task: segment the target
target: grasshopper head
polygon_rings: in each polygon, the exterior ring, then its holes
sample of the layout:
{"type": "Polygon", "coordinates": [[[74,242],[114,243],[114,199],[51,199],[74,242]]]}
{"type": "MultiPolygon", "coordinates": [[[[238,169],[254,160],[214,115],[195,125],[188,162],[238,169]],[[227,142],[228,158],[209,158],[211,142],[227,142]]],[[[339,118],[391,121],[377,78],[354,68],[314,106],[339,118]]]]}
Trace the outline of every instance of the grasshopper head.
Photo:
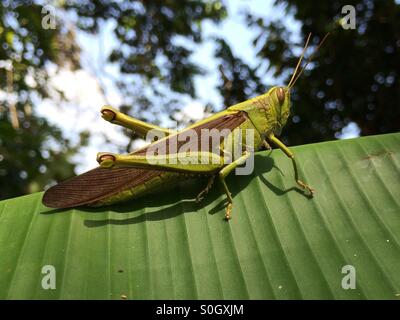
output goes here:
{"type": "Polygon", "coordinates": [[[290,90],[286,87],[278,86],[271,88],[267,94],[269,96],[273,110],[273,114],[275,119],[275,130],[274,130],[276,134],[280,134],[281,129],[285,126],[290,113],[290,90]]]}
{"type": "Polygon", "coordinates": [[[286,123],[290,113],[290,91],[315,54],[322,45],[325,40],[329,34],[328,32],[318,45],[316,49],[310,57],[302,69],[300,66],[312,34],[309,34],[302,52],[291,78],[287,86],[285,87],[281,87],[277,86],[270,89],[267,94],[272,100],[272,106],[273,106],[276,124],[275,123],[274,133],[279,135],[282,128],[286,123]]]}
{"type": "Polygon", "coordinates": [[[253,103],[248,104],[247,102],[230,107],[233,110],[245,110],[259,133],[263,133],[267,134],[272,132],[276,135],[280,135],[282,129],[287,122],[290,112],[291,105],[290,98],[290,92],[302,73],[310,62],[329,34],[328,32],[318,45],[316,49],[302,68],[301,67],[301,63],[311,37],[310,33],[307,39],[303,51],[298,61],[291,78],[287,86],[275,86],[268,90],[268,92],[251,100],[253,103]],[[252,112],[251,108],[245,109],[247,105],[256,106],[256,112],[252,112]]]}

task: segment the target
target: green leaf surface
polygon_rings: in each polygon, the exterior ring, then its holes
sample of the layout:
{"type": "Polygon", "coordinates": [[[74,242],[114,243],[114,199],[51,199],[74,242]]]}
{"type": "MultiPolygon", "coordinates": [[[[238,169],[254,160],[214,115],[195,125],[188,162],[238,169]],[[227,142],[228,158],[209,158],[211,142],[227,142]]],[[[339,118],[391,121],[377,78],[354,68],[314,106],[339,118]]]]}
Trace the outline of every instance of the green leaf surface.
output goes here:
{"type": "Polygon", "coordinates": [[[165,192],[111,207],[92,209],[55,210],[44,207],[41,203],[42,192],[0,202],[0,299],[120,299],[125,296],[130,299],[400,299],[400,133],[292,147],[300,164],[302,178],[316,189],[315,197],[310,199],[294,186],[291,163],[280,150],[260,152],[255,157],[255,172],[249,176],[230,176],[227,181],[234,196],[233,219],[228,223],[224,221],[224,198],[221,186],[217,184],[200,205],[191,200],[207,182],[202,180],[187,181],[165,192]],[[50,264],[56,269],[56,290],[42,289],[42,267],[50,264]],[[356,273],[356,289],[342,289],[342,268],[347,265],[354,266],[356,273]]]}

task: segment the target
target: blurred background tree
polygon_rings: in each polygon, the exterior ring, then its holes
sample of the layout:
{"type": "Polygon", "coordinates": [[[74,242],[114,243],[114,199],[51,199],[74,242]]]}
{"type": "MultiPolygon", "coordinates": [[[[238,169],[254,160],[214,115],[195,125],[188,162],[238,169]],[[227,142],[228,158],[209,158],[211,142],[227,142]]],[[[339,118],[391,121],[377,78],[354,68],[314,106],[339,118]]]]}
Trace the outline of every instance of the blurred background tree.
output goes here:
{"type": "MultiPolygon", "coordinates": [[[[120,76],[116,79],[109,75],[124,100],[117,107],[146,121],[162,123],[166,116],[173,120],[182,106],[182,97],[197,97],[195,78],[205,73],[200,62],[192,59],[197,45],[210,41],[214,44],[214,57],[220,66],[214,71],[220,79],[217,87],[223,106],[210,101],[208,109],[216,111],[266,91],[270,85],[287,84],[308,34],[313,33],[311,51],[328,31],[331,35],[297,82],[292,93],[292,116],[282,135],[283,140],[292,145],[340,138],[350,126],[361,135],[377,134],[398,131],[400,115],[400,92],[398,73],[400,69],[400,5],[393,0],[327,1],[276,0],[273,4],[274,11],[258,13],[258,10],[247,10],[243,0],[242,27],[251,30],[256,64],[251,64],[236,55],[230,44],[222,36],[204,37],[203,27],[205,22],[212,23],[217,29],[219,23],[230,18],[226,1],[210,0],[88,1],[68,0],[53,4],[57,11],[57,29],[43,29],[43,3],[39,1],[2,1],[0,5],[0,184],[0,199],[41,190],[50,184],[73,175],[75,170],[73,158],[89,140],[88,132],[82,132],[78,142],[71,143],[69,136],[35,111],[39,102],[47,98],[65,100],[64,94],[51,85],[51,68],[75,70],[84,68],[76,35],[79,31],[98,36],[107,21],[115,23],[112,33],[119,43],[105,58],[107,62],[117,67],[120,76]],[[345,5],[353,5],[356,9],[356,30],[345,30],[336,22],[342,17],[341,8],[345,5]]],[[[129,139],[125,148],[129,150],[136,137],[124,130],[129,139]]],[[[101,89],[106,93],[108,85],[99,79],[101,89]]]]}
{"type": "Polygon", "coordinates": [[[42,6],[34,4],[30,1],[1,1],[0,6],[0,86],[1,90],[0,119],[0,199],[41,190],[49,181],[67,178],[74,173],[74,164],[70,162],[70,156],[77,152],[80,145],[85,143],[85,133],[82,133],[82,141],[77,145],[73,145],[64,137],[59,129],[49,124],[46,118],[36,115],[34,106],[38,99],[49,97],[53,88],[48,84],[49,76],[45,66],[52,64],[59,66],[66,65],[73,69],[79,68],[79,48],[75,46],[74,34],[67,28],[46,29],[42,28],[42,6]]]}

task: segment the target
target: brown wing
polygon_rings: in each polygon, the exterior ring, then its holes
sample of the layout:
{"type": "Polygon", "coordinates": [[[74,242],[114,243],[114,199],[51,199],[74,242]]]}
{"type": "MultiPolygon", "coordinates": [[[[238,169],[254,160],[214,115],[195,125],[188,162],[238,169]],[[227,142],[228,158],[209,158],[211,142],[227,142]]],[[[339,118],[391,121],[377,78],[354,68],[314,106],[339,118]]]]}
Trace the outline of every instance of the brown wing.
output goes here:
{"type": "MultiPolygon", "coordinates": [[[[48,189],[45,193],[42,200],[43,204],[49,207],[56,208],[65,208],[78,206],[92,203],[100,200],[122,191],[132,188],[146,182],[163,173],[163,171],[159,170],[126,167],[109,169],[99,167],[60,183],[48,189]]],[[[228,129],[233,130],[247,119],[245,112],[239,112],[234,114],[226,115],[194,128],[199,133],[201,129],[214,128],[219,130],[228,129]]],[[[146,152],[145,148],[133,153],[142,154],[146,152]]]]}

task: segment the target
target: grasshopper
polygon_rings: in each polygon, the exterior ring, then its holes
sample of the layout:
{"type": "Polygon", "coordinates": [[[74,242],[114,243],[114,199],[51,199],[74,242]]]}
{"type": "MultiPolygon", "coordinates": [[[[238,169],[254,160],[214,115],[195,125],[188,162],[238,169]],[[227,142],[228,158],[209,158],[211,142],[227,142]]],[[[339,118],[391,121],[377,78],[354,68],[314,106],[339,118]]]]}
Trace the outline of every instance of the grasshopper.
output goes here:
{"type": "MultiPolygon", "coordinates": [[[[209,176],[208,184],[195,199],[199,202],[210,189],[216,177],[222,184],[227,200],[225,217],[228,221],[231,217],[233,199],[225,180],[232,171],[246,162],[253,153],[243,149],[239,157],[228,163],[225,159],[224,154],[233,152],[224,139],[218,144],[218,152],[203,149],[189,153],[178,150],[172,152],[166,148],[149,156],[148,151],[159,146],[171,145],[174,141],[178,141],[189,132],[198,133],[205,129],[228,130],[227,137],[233,141],[244,138],[233,135],[232,130],[252,130],[252,151],[257,151],[265,147],[270,148],[270,142],[282,150],[292,161],[295,182],[312,196],[314,191],[310,186],[300,180],[296,160],[292,151],[282,142],[278,138],[289,116],[291,105],[289,92],[309,62],[301,69],[300,66],[310,39],[310,33],[292,76],[287,86],[276,86],[269,89],[266,93],[230,107],[223,111],[215,114],[180,131],[169,130],[128,116],[109,106],[105,106],[101,110],[102,117],[107,121],[134,131],[138,135],[145,136],[150,133],[164,137],[153,142],[148,146],[127,154],[98,153],[97,160],[101,166],[63,182],[48,189],[43,196],[43,202],[46,206],[56,208],[66,208],[84,205],[95,206],[101,206],[136,198],[145,194],[152,193],[166,185],[170,185],[174,181],[198,175],[209,176]],[[200,163],[193,161],[182,163],[182,159],[188,160],[188,156],[192,160],[201,158],[211,160],[205,163],[200,163]]],[[[318,45],[317,51],[327,36],[327,34],[318,45]]]]}

